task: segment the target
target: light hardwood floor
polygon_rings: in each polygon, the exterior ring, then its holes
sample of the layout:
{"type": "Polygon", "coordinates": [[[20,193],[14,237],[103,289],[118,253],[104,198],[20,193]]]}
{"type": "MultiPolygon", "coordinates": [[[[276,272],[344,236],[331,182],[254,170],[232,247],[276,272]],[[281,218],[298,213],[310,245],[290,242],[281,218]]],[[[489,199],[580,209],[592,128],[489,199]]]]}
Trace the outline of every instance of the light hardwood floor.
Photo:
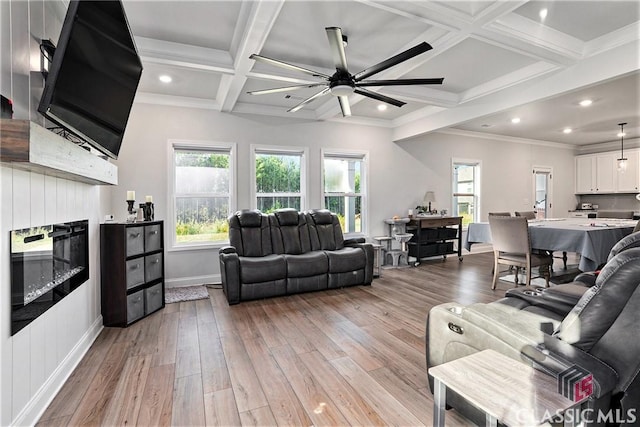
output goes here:
{"type": "MultiPolygon", "coordinates": [[[[502,297],[509,284],[499,283],[496,291],[490,290],[492,253],[466,255],[462,263],[455,257],[424,262],[417,268],[387,269],[371,285],[247,302],[229,307],[221,289],[209,289],[210,299],[173,304],[125,329],[105,328],[75,371],[41,418],[39,426],[72,425],[187,425],[191,426],[280,425],[304,426],[309,425],[400,425],[405,426],[432,425],[432,397],[428,387],[425,362],[425,319],[430,308],[441,303],[455,301],[463,304],[492,301],[502,297]]],[[[447,422],[451,425],[465,424],[464,419],[447,413],[447,422]]]]}

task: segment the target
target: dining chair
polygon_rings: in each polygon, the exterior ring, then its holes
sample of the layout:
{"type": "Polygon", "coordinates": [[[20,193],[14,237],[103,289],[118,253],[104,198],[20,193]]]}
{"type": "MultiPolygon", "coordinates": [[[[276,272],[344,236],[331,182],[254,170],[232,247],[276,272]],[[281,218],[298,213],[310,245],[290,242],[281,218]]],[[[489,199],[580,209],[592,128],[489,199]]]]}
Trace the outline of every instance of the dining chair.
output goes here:
{"type": "Polygon", "coordinates": [[[511,216],[511,213],[509,212],[489,212],[488,215],[490,217],[494,216],[509,217],[511,216]]]}
{"type": "Polygon", "coordinates": [[[621,211],[609,210],[607,211],[599,211],[596,213],[596,217],[599,218],[623,219],[633,219],[633,211],[621,211]]]}
{"type": "Polygon", "coordinates": [[[529,220],[532,219],[536,219],[536,215],[535,211],[515,211],[515,216],[520,217],[524,217],[529,220]]]}
{"type": "Polygon", "coordinates": [[[493,276],[492,289],[495,289],[499,274],[499,265],[507,265],[515,267],[515,284],[518,285],[518,276],[520,268],[526,269],[526,285],[531,285],[531,271],[532,267],[539,267],[539,271],[545,279],[546,287],[549,287],[550,271],[550,267],[553,261],[552,257],[546,253],[532,253],[528,224],[526,217],[514,217],[490,216],[489,221],[492,241],[494,252],[494,271],[493,276]]]}
{"type": "Polygon", "coordinates": [[[634,233],[640,231],[640,220],[638,220],[632,232],[634,233]]]}

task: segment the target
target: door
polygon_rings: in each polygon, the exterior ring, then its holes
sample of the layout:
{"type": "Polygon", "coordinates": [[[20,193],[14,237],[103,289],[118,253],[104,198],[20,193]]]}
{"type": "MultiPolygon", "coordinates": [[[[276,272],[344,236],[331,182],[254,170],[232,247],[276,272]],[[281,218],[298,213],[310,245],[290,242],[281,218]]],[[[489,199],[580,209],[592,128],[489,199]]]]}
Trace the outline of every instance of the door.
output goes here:
{"type": "Polygon", "coordinates": [[[575,166],[576,170],[575,187],[575,194],[586,194],[594,192],[595,170],[595,156],[577,156],[575,166]]]}
{"type": "Polygon", "coordinates": [[[614,153],[604,153],[596,155],[596,192],[601,193],[613,193],[615,190],[615,184],[616,168],[617,164],[616,159],[617,155],[614,153]]]}
{"type": "Polygon", "coordinates": [[[552,218],[552,178],[553,176],[551,167],[539,166],[533,166],[533,197],[534,203],[533,207],[536,212],[536,219],[552,218]]]}

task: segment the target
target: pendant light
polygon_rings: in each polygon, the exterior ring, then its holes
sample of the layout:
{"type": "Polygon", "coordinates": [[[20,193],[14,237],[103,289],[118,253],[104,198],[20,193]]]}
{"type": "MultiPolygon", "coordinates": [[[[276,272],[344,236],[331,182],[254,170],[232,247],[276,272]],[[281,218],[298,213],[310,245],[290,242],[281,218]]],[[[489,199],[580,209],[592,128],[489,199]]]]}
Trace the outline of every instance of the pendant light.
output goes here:
{"type": "Polygon", "coordinates": [[[617,166],[619,171],[622,173],[626,170],[627,166],[627,161],[628,159],[624,157],[624,126],[628,123],[624,122],[626,123],[619,123],[619,126],[621,126],[621,131],[619,135],[620,135],[621,139],[621,157],[617,159],[618,164],[617,166]]]}

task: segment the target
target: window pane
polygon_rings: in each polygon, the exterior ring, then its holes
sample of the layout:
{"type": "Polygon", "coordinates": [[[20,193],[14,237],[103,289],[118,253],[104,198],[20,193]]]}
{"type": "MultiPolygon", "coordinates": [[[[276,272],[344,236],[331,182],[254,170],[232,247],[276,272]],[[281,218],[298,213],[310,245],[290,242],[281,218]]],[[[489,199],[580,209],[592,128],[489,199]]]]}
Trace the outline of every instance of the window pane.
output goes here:
{"type": "Polygon", "coordinates": [[[257,193],[274,193],[279,192],[292,193],[296,193],[300,192],[301,184],[300,176],[301,172],[301,155],[271,154],[256,154],[256,189],[257,193]]]}
{"type": "Polygon", "coordinates": [[[462,220],[463,226],[467,226],[469,223],[474,222],[475,212],[475,196],[458,196],[454,198],[454,214],[457,216],[461,216],[464,218],[462,220]]]}
{"type": "Polygon", "coordinates": [[[344,196],[325,196],[325,208],[337,214],[344,233],[362,232],[361,210],[362,202],[362,196],[356,196],[350,197],[344,196]]]}
{"type": "Polygon", "coordinates": [[[204,193],[229,194],[229,154],[208,153],[193,151],[176,151],[175,190],[177,194],[194,193],[204,193]]]}
{"type": "Polygon", "coordinates": [[[293,208],[297,210],[301,210],[301,197],[297,196],[286,197],[268,196],[257,196],[257,208],[261,211],[265,213],[269,213],[282,208],[293,208]]]}
{"type": "Polygon", "coordinates": [[[340,193],[361,193],[360,185],[361,175],[362,161],[355,159],[344,159],[324,158],[324,184],[325,192],[340,193]]]}
{"type": "Polygon", "coordinates": [[[213,241],[223,241],[228,240],[228,226],[227,219],[230,214],[229,209],[229,197],[212,197],[208,198],[188,197],[178,197],[176,201],[176,241],[179,243],[213,241]]]}

